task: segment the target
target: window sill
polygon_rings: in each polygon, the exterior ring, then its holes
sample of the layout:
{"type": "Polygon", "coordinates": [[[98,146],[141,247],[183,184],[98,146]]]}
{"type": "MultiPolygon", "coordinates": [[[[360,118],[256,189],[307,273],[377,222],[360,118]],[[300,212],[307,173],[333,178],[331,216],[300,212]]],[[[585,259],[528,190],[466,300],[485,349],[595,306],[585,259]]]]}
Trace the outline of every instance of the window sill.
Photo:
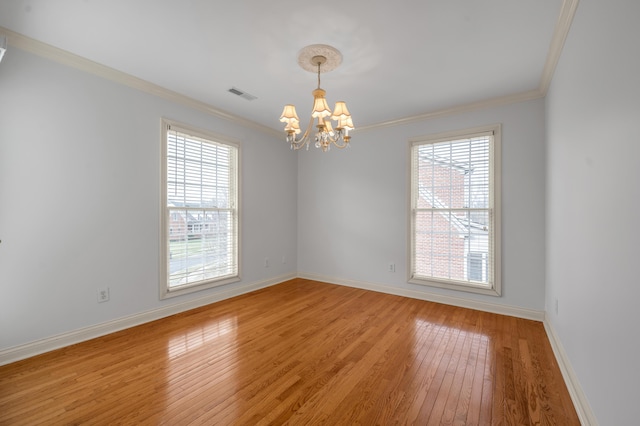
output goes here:
{"type": "Polygon", "coordinates": [[[425,286],[443,288],[453,290],[499,297],[501,296],[501,292],[499,286],[495,287],[486,287],[476,286],[472,284],[467,284],[459,282],[431,279],[417,278],[413,277],[408,280],[409,283],[425,286]]]}
{"type": "Polygon", "coordinates": [[[211,288],[219,287],[221,286],[240,281],[242,279],[238,276],[233,276],[231,277],[223,278],[223,279],[207,281],[199,284],[187,285],[182,286],[178,286],[173,289],[165,288],[161,290],[160,299],[165,299],[175,297],[200,291],[211,288]]]}

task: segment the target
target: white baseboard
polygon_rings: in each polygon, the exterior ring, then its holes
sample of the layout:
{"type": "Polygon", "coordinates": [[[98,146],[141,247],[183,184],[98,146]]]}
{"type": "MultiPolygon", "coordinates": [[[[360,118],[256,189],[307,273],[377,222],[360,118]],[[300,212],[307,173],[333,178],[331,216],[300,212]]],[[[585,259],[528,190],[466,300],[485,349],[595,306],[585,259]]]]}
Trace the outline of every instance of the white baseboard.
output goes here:
{"type": "Polygon", "coordinates": [[[299,273],[297,277],[318,281],[390,294],[439,303],[505,315],[526,319],[540,321],[544,321],[545,313],[543,311],[472,300],[450,296],[432,293],[427,291],[418,291],[353,280],[341,279],[305,273],[299,273]]]}
{"type": "Polygon", "coordinates": [[[559,338],[546,315],[543,323],[554,354],[557,361],[577,413],[582,425],[587,426],[598,426],[597,421],[586,396],[582,390],[581,386],[561,343],[559,338]]]}
{"type": "Polygon", "coordinates": [[[299,273],[297,277],[318,281],[390,294],[451,305],[505,315],[527,319],[541,321],[544,326],[567,388],[582,425],[587,426],[598,426],[598,423],[560,342],[544,311],[539,311],[470,300],[449,296],[387,286],[352,280],[340,279],[304,273],[299,273]]]}
{"type": "Polygon", "coordinates": [[[542,321],[563,377],[581,422],[584,426],[598,426],[597,421],[585,396],[558,337],[543,311],[470,300],[449,296],[388,286],[353,280],[341,279],[304,273],[279,276],[266,280],[233,287],[226,291],[184,302],[140,313],[92,326],[76,330],[0,351],[0,366],[67,346],[85,341],[176,314],[274,285],[297,277],[307,279],[412,298],[527,319],[542,321]]]}
{"type": "Polygon", "coordinates": [[[138,325],[166,317],[250,292],[296,278],[296,274],[289,274],[265,280],[232,287],[225,291],[191,300],[116,319],[111,321],[57,335],[0,351],[0,365],[4,365],[67,346],[85,341],[138,325]]]}

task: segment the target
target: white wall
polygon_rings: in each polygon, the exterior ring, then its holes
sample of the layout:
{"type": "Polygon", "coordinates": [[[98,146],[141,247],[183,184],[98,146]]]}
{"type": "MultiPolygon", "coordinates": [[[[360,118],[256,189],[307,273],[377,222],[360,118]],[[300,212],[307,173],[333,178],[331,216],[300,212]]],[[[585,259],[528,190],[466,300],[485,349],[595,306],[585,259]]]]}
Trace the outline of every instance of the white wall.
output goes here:
{"type": "Polygon", "coordinates": [[[160,118],[165,117],[239,140],[241,145],[242,189],[242,281],[231,286],[242,286],[296,273],[296,186],[297,160],[283,141],[220,119],[10,47],[0,66],[0,241],[0,350],[121,318],[229,290],[228,286],[161,301],[158,296],[159,195],[160,181],[160,118]],[[111,301],[97,304],[96,291],[109,286],[111,301]],[[287,257],[287,264],[272,260],[269,269],[263,266],[264,257],[280,260],[283,254],[287,257]]]}
{"type": "Polygon", "coordinates": [[[640,101],[640,57],[638,53],[640,2],[633,0],[599,1],[581,0],[547,99],[547,271],[546,304],[549,320],[556,331],[595,416],[601,425],[623,425],[638,424],[638,385],[640,378],[638,363],[638,338],[640,287],[638,252],[640,208],[640,101]],[[558,299],[558,314],[554,312],[558,299]]]}
{"type": "Polygon", "coordinates": [[[542,311],[544,307],[544,165],[544,101],[539,99],[520,103],[468,112],[421,122],[354,133],[351,148],[323,153],[316,150],[299,152],[298,219],[298,270],[301,275],[318,276],[334,282],[352,281],[375,284],[388,291],[409,290],[424,294],[434,294],[542,311]],[[503,173],[502,177],[503,225],[502,233],[503,275],[502,298],[408,284],[407,279],[408,258],[408,140],[412,137],[491,124],[502,123],[503,173]],[[390,262],[396,263],[396,273],[390,273],[387,269],[390,262]]]}

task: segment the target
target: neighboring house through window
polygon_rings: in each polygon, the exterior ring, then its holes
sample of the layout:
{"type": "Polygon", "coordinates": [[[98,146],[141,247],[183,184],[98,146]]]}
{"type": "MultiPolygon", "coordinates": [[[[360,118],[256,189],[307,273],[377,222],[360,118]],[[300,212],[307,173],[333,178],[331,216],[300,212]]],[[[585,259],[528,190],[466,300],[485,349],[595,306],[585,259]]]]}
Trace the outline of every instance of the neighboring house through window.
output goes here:
{"type": "Polygon", "coordinates": [[[161,274],[160,293],[162,298],[233,282],[239,280],[238,215],[238,145],[219,136],[197,130],[162,119],[162,143],[163,163],[162,167],[161,258],[161,274]]]}
{"type": "Polygon", "coordinates": [[[411,183],[410,282],[495,295],[501,294],[500,268],[500,125],[492,126],[419,138],[411,140],[411,183]]]}

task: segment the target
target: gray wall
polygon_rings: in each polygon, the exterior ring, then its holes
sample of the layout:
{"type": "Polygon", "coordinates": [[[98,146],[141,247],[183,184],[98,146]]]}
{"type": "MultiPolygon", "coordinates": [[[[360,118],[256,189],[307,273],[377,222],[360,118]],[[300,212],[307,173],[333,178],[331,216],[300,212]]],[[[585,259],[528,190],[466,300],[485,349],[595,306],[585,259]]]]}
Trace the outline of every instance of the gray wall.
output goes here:
{"type": "Polygon", "coordinates": [[[0,67],[0,120],[0,190],[0,282],[2,286],[0,350],[199,297],[202,293],[162,301],[158,300],[158,249],[160,116],[241,140],[242,150],[242,275],[241,285],[291,274],[311,274],[328,280],[370,283],[390,291],[409,290],[416,294],[441,295],[539,311],[544,310],[544,103],[541,99],[479,110],[402,125],[355,132],[351,150],[291,152],[281,140],[59,64],[12,48],[0,67]],[[497,123],[502,123],[503,297],[494,297],[407,284],[408,221],[408,138],[497,123]],[[97,305],[96,290],[109,285],[112,301],[97,305]],[[396,263],[396,273],[387,272],[389,262],[396,263]],[[270,257],[270,268],[263,268],[264,257],[270,257]]]}
{"type": "Polygon", "coordinates": [[[160,118],[165,117],[239,140],[241,145],[242,282],[231,285],[237,287],[296,273],[296,188],[297,160],[284,141],[205,114],[13,48],[6,53],[0,68],[0,249],[0,350],[90,326],[229,290],[229,286],[161,301],[158,296],[160,157],[160,118]],[[111,301],[97,304],[97,289],[109,286],[111,301]],[[288,262],[272,261],[268,269],[263,266],[264,258],[281,259],[284,254],[288,262]]]}
{"type": "Polygon", "coordinates": [[[333,279],[375,283],[390,289],[407,289],[546,311],[600,424],[634,424],[640,372],[636,364],[639,285],[636,257],[639,232],[635,226],[640,208],[640,182],[638,130],[640,119],[640,58],[638,54],[640,3],[632,0],[581,1],[545,104],[540,100],[470,112],[422,122],[354,133],[353,148],[345,151],[291,153],[281,140],[11,48],[0,66],[0,344],[0,350],[200,297],[199,293],[162,301],[158,299],[158,248],[160,116],[238,139],[242,144],[243,280],[238,286],[299,272],[333,279]],[[497,298],[407,285],[408,137],[495,123],[503,123],[503,297],[497,298]],[[111,287],[111,302],[96,303],[97,288],[111,287]],[[396,273],[387,272],[388,262],[396,263],[396,273]],[[270,268],[263,268],[264,256],[272,259],[270,268]]]}
{"type": "Polygon", "coordinates": [[[549,319],[560,340],[598,421],[601,425],[623,425],[638,424],[637,402],[639,397],[638,338],[640,286],[638,259],[640,204],[640,141],[640,56],[638,52],[640,3],[632,0],[602,2],[583,0],[579,6],[547,99],[547,244],[546,307],[549,319]],[[558,300],[558,314],[554,309],[558,300]]]}
{"type": "Polygon", "coordinates": [[[304,275],[319,276],[335,282],[347,280],[376,284],[391,291],[404,289],[426,294],[436,294],[542,311],[544,307],[544,189],[544,100],[537,100],[485,109],[409,124],[354,133],[350,148],[323,153],[300,151],[299,156],[298,215],[298,272],[304,275]],[[409,138],[442,132],[470,128],[496,123],[502,123],[502,214],[503,292],[501,298],[409,284],[407,282],[409,201],[409,138]],[[396,263],[396,273],[387,272],[389,262],[396,263]]]}

